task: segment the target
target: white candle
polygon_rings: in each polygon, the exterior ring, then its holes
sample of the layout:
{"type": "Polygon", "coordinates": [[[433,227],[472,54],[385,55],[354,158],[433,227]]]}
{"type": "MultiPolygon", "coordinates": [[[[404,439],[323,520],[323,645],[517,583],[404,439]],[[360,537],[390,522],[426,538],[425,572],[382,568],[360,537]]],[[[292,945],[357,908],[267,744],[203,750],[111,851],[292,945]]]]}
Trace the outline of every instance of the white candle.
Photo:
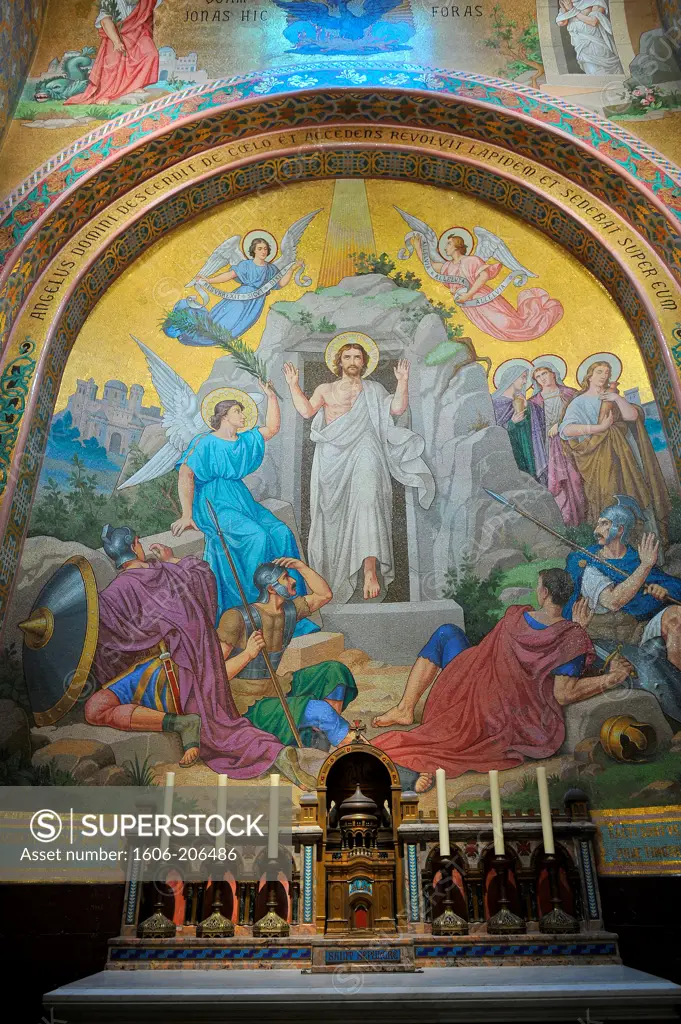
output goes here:
{"type": "Polygon", "coordinates": [[[444,769],[438,768],[436,772],[437,811],[438,815],[440,857],[450,857],[449,825],[446,786],[446,773],[444,769]]]}
{"type": "Polygon", "coordinates": [[[499,782],[497,770],[489,770],[490,795],[494,846],[494,851],[496,855],[503,855],[505,851],[499,782]]]}
{"type": "MultiPolygon", "coordinates": [[[[163,806],[163,814],[172,819],[172,812],[174,792],[175,776],[175,772],[166,772],[163,806]]],[[[161,837],[161,841],[160,845],[162,850],[165,851],[169,848],[169,836],[164,833],[161,837]]]]}
{"type": "Polygon", "coordinates": [[[537,777],[543,837],[544,851],[547,854],[554,854],[555,850],[548,785],[547,781],[546,768],[542,766],[537,766],[537,777]]]}
{"type": "MultiPolygon", "coordinates": [[[[227,803],[227,790],[228,776],[220,774],[218,776],[217,813],[222,819],[226,819],[227,803]]],[[[219,835],[217,835],[215,845],[216,851],[224,850],[226,843],[226,834],[224,831],[219,835]]]]}
{"type": "Polygon", "coordinates": [[[279,821],[279,792],[280,774],[272,774],[270,777],[270,793],[267,852],[268,859],[273,860],[277,859],[278,855],[279,821]]]}

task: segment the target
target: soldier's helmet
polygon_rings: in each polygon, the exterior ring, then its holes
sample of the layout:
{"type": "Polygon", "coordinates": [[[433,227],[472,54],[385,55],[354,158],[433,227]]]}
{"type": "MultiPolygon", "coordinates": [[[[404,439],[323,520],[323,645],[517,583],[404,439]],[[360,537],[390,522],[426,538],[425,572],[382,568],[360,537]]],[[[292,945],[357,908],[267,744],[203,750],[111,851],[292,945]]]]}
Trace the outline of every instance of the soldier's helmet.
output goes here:
{"type": "Polygon", "coordinates": [[[103,527],[101,537],[104,550],[107,555],[113,562],[117,569],[127,562],[137,558],[137,555],[132,546],[137,535],[133,529],[127,526],[115,527],[108,524],[103,527]]]}

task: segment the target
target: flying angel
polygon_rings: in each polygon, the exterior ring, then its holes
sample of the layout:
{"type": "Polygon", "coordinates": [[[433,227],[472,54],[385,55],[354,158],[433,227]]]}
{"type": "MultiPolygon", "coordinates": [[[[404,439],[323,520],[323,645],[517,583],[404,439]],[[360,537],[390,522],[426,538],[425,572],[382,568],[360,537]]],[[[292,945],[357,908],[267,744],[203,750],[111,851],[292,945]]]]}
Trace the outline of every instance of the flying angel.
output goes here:
{"type": "Polygon", "coordinates": [[[211,346],[240,337],[256,323],[263,312],[266,297],[272,290],[285,288],[295,275],[295,283],[302,287],[310,287],[312,279],[304,274],[304,263],[297,260],[297,248],[307,227],[321,209],[317,209],[300,218],[286,231],[281,242],[281,255],[277,258],[277,240],[267,230],[255,229],[242,236],[235,234],[219,245],[187,286],[196,290],[199,298],[181,299],[165,319],[162,329],[166,335],[190,346],[211,346]],[[222,300],[208,311],[209,293],[216,295],[222,300]],[[237,288],[228,292],[218,286],[233,281],[237,282],[237,288]],[[216,273],[228,266],[228,270],[216,273]]]}
{"type": "Polygon", "coordinates": [[[411,229],[405,238],[405,246],[398,252],[398,259],[408,259],[415,250],[430,277],[443,284],[466,317],[481,331],[499,340],[508,341],[529,341],[543,336],[562,318],[564,310],[560,300],[551,298],[545,290],[537,287],[524,288],[528,280],[537,276],[517,260],[503,240],[489,230],[478,226],[474,227],[475,237],[468,229],[461,227],[448,228],[439,238],[430,226],[415,216],[395,207],[411,229]],[[517,309],[502,294],[511,283],[522,290],[517,293],[517,309]],[[497,286],[489,285],[505,267],[509,272],[497,286]]]}

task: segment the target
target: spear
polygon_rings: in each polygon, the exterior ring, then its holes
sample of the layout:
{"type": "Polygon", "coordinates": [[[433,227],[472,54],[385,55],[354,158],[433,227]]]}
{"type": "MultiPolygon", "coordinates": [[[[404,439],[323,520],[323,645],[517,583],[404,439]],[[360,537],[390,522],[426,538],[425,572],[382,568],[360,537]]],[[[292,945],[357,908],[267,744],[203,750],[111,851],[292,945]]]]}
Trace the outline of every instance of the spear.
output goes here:
{"type": "MultiPolygon", "coordinates": [[[[628,579],[631,574],[623,570],[585,548],[570,540],[506,498],[486,488],[483,488],[489,496],[499,503],[510,509],[528,520],[544,531],[556,538],[563,544],[584,555],[590,560],[606,567],[623,577],[628,579]]],[[[681,605],[680,601],[668,595],[664,598],[671,603],[681,605]]]]}
{"type": "MultiPolygon", "coordinates": [[[[258,627],[249,604],[235,564],[227,545],[214,508],[209,500],[205,500],[209,516],[219,538],[225,555],[232,571],[242,602],[247,614],[253,631],[257,631],[258,627]]],[[[267,648],[261,651],[277,696],[281,704],[296,743],[299,748],[303,746],[300,735],[289,706],[285,698],[280,682],[272,665],[267,648]]]]}

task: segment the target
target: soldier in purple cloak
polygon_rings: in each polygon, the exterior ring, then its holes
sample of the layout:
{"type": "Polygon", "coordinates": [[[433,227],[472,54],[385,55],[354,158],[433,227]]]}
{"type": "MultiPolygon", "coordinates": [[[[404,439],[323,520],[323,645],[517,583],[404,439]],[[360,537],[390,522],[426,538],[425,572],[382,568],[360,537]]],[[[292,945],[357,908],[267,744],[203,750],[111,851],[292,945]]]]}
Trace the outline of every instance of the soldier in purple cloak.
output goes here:
{"type": "Polygon", "coordinates": [[[200,756],[212,770],[239,780],[261,776],[274,768],[304,790],[314,788],[315,781],[298,766],[295,748],[286,747],[272,735],[257,728],[238,713],[228,685],[223,652],[214,624],[217,610],[217,584],[208,563],[193,556],[175,557],[171,548],[158,544],[151,548],[157,560],[148,560],[138,537],[130,527],[105,527],[102,536],[104,549],[119,571],[117,577],[99,594],[99,637],[92,671],[102,687],[90,697],[84,709],[88,723],[132,731],[167,731],[179,734],[185,751],[180,766],[190,766],[200,756]],[[163,643],[173,662],[168,674],[163,657],[154,652],[163,643]]]}

